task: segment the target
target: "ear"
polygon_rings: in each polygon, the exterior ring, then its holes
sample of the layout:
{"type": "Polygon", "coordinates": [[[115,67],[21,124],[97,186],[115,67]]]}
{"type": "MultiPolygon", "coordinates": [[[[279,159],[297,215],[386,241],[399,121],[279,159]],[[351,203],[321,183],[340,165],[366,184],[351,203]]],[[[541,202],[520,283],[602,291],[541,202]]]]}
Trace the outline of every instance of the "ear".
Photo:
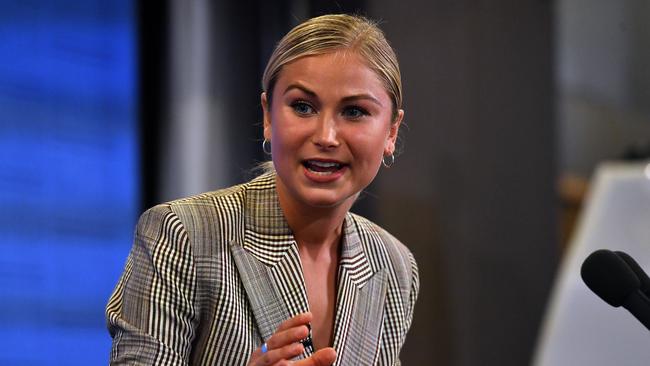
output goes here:
{"type": "Polygon", "coordinates": [[[398,132],[404,116],[404,110],[399,108],[395,121],[391,122],[389,129],[389,133],[386,142],[384,151],[384,155],[387,156],[393,154],[395,150],[396,141],[398,136],[398,132]]]}
{"type": "Polygon", "coordinates": [[[262,91],[261,96],[261,103],[263,111],[263,134],[265,139],[271,141],[271,127],[270,108],[267,97],[266,93],[262,91]]]}

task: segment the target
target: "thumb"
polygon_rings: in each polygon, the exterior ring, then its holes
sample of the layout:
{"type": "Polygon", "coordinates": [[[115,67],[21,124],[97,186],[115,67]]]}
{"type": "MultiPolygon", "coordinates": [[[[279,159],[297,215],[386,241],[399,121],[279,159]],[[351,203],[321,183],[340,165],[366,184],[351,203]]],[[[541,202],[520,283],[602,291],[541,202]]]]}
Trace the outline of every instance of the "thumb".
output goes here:
{"type": "Polygon", "coordinates": [[[327,347],[317,351],[310,357],[314,360],[313,366],[331,366],[335,362],[337,354],[335,350],[331,347],[327,347]]]}

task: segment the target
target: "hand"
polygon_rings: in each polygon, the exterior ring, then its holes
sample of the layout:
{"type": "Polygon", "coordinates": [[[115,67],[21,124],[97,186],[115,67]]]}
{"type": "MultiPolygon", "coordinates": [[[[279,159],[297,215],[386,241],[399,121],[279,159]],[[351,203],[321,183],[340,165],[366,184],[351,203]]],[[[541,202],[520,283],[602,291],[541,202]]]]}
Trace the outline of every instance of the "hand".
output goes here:
{"type": "Polygon", "coordinates": [[[285,365],[304,366],[331,366],[336,358],[336,351],[332,348],[325,348],[317,351],[309,358],[294,362],[289,360],[303,353],[304,348],[300,341],[309,335],[309,330],[307,326],[312,319],[312,313],[307,312],[295,316],[283,322],[272,336],[266,342],[268,351],[262,354],[261,347],[254,351],[249,361],[248,366],[281,366],[285,365]]]}

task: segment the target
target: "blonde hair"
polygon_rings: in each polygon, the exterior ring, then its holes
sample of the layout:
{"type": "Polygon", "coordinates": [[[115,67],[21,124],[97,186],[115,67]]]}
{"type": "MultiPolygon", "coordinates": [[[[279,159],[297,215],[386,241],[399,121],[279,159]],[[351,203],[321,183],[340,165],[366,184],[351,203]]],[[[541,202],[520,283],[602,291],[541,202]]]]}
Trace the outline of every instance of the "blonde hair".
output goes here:
{"type": "Polygon", "coordinates": [[[398,110],[402,108],[402,91],[401,76],[396,54],[375,22],[361,16],[342,14],[333,14],[312,18],[295,27],[280,40],[269,59],[262,78],[262,87],[270,104],[272,91],[281,71],[283,66],[301,57],[317,55],[343,50],[355,52],[365,60],[382,82],[392,101],[392,119],[396,121],[398,110]]]}

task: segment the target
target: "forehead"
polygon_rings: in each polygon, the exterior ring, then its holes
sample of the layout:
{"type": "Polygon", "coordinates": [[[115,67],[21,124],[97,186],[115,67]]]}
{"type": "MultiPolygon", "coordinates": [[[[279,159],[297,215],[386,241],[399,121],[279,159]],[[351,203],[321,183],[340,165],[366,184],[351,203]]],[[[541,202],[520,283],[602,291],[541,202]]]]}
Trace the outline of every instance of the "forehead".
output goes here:
{"type": "Polygon", "coordinates": [[[338,51],[319,55],[301,57],[283,66],[281,70],[275,87],[282,89],[273,91],[283,92],[285,88],[293,83],[304,84],[317,92],[356,93],[360,92],[376,94],[376,97],[389,97],[381,80],[375,71],[369,67],[363,57],[354,52],[338,51]]]}

